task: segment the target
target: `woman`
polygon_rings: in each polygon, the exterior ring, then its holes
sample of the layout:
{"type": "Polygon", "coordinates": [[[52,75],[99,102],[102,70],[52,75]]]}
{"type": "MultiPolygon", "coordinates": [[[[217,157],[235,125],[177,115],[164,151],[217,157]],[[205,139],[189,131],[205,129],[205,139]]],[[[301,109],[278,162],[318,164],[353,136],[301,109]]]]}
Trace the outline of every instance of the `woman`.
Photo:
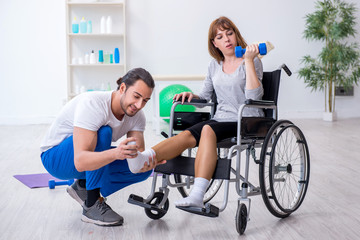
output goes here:
{"type": "MultiPolygon", "coordinates": [[[[138,155],[137,159],[144,159],[138,163],[141,167],[147,159],[152,155],[156,155],[157,161],[168,160],[180,155],[184,150],[198,146],[198,149],[195,161],[195,181],[194,186],[189,196],[175,202],[175,206],[186,206],[203,207],[203,198],[208,185],[216,167],[217,155],[216,147],[218,142],[224,139],[236,136],[238,111],[240,105],[244,103],[245,99],[252,99],[257,100],[261,99],[263,94],[262,79],[263,72],[261,60],[257,57],[259,53],[257,45],[247,45],[237,28],[231,20],[225,17],[220,17],[211,23],[208,36],[208,49],[210,54],[214,59],[210,62],[207,75],[201,92],[197,95],[188,92],[184,92],[174,95],[174,101],[181,99],[182,104],[186,98],[189,102],[194,98],[210,100],[214,91],[216,92],[218,104],[216,112],[212,120],[199,123],[191,127],[177,135],[161,142],[151,149],[149,149],[138,155]],[[235,51],[236,46],[246,47],[246,52],[242,58],[236,58],[235,51]]],[[[262,116],[263,112],[259,109],[246,108],[242,114],[246,116],[262,116]]]]}

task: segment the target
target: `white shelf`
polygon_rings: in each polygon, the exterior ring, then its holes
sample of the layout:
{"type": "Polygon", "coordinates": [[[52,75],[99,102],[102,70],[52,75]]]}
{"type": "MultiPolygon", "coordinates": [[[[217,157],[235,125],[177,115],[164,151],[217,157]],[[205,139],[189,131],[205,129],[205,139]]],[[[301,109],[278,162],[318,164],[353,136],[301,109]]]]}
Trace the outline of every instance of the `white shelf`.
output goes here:
{"type": "MultiPolygon", "coordinates": [[[[79,94],[73,93],[69,93],[69,96],[72,98],[78,95],[79,94]]],[[[108,90],[89,90],[92,91],[105,91],[103,92],[108,91],[110,90],[108,90]]],[[[85,91],[88,92],[90,91],[85,91]]]]}
{"type": "Polygon", "coordinates": [[[103,38],[110,37],[124,37],[124,35],[119,33],[120,34],[116,33],[103,34],[99,33],[68,33],[68,36],[71,37],[83,37],[87,38],[96,37],[105,37],[103,38]]]}
{"type": "Polygon", "coordinates": [[[110,6],[122,6],[125,4],[122,2],[68,2],[68,5],[81,6],[97,6],[101,5],[110,6]]]}
{"type": "Polygon", "coordinates": [[[68,66],[73,67],[124,67],[124,65],[122,64],[114,64],[116,63],[110,64],[102,64],[98,63],[100,64],[71,64],[68,66]]]}

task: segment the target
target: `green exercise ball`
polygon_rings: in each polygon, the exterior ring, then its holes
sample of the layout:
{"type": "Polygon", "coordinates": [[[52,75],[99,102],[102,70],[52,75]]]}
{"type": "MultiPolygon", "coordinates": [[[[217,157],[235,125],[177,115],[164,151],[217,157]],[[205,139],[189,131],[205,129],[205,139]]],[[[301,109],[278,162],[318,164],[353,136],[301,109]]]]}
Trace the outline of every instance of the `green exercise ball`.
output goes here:
{"type": "MultiPolygon", "coordinates": [[[[170,117],[170,113],[173,102],[173,99],[174,95],[183,92],[192,92],[189,88],[183,85],[179,84],[174,84],[166,87],[160,91],[159,96],[159,101],[160,105],[159,109],[160,113],[160,117],[170,117]]],[[[194,112],[196,108],[194,106],[190,105],[177,105],[176,110],[178,112],[194,112]]],[[[163,119],[167,122],[169,122],[169,119],[163,119]]]]}

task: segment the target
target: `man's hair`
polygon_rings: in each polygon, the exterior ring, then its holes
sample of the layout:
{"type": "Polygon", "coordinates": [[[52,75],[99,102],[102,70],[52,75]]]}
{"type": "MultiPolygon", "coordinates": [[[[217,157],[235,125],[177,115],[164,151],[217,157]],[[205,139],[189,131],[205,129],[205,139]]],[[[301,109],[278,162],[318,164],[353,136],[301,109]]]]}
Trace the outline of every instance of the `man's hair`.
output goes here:
{"type": "Polygon", "coordinates": [[[129,87],[134,85],[136,81],[140,80],[144,81],[147,86],[153,89],[155,87],[155,83],[150,73],[144,69],[142,68],[134,68],[126,73],[123,77],[121,77],[117,80],[117,84],[118,84],[117,90],[119,90],[121,84],[123,83],[126,85],[126,89],[130,88],[129,87]]]}
{"type": "Polygon", "coordinates": [[[219,29],[223,31],[224,30],[233,30],[235,34],[237,43],[237,46],[242,46],[240,47],[245,48],[247,45],[244,39],[240,33],[240,32],[236,26],[229,18],[222,16],[212,22],[209,28],[208,37],[208,50],[211,56],[216,59],[218,63],[219,63],[224,60],[224,57],[222,53],[219,49],[214,46],[213,42],[216,36],[218,28],[219,29]]]}

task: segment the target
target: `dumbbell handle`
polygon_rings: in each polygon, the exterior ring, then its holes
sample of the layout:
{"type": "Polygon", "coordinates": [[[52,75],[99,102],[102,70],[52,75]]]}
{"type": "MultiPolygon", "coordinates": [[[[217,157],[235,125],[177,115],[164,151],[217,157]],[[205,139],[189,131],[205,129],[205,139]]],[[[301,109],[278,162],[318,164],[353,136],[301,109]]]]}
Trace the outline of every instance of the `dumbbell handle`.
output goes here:
{"type": "Polygon", "coordinates": [[[49,187],[50,189],[54,189],[56,187],[54,186],[65,185],[71,185],[74,181],[74,179],[63,181],[56,181],[52,179],[53,180],[49,180],[49,187]]]}
{"type": "MultiPolygon", "coordinates": [[[[246,50],[247,49],[242,49],[242,47],[241,46],[237,46],[236,48],[235,46],[235,54],[237,58],[240,58],[245,54],[246,50]]],[[[267,54],[267,50],[266,43],[260,43],[258,46],[260,55],[265,55],[267,54]]]]}

